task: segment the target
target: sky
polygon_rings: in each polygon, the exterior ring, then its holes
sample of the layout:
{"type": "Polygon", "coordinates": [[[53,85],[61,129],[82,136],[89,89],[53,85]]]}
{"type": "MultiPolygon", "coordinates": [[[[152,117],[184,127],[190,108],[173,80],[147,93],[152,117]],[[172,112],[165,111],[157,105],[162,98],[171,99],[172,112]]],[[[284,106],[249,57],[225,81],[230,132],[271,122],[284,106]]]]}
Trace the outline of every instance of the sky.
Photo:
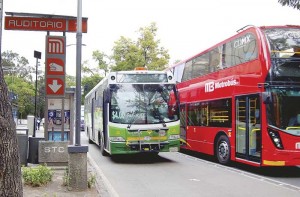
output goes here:
{"type": "MultiPolygon", "coordinates": [[[[137,29],[148,26],[154,21],[157,25],[158,29],[156,39],[160,40],[160,47],[167,49],[170,55],[170,65],[177,60],[184,60],[236,34],[237,30],[247,25],[263,26],[276,25],[300,25],[300,11],[289,7],[283,6],[276,0],[218,0],[212,1],[200,0],[98,0],[82,0],[82,17],[88,17],[88,29],[87,33],[83,33],[82,43],[87,45],[82,47],[82,61],[88,61],[91,67],[95,67],[96,63],[92,58],[93,51],[98,50],[110,55],[115,42],[122,36],[135,40],[138,38],[137,29]]],[[[36,60],[33,55],[35,50],[42,52],[41,67],[44,67],[45,57],[45,44],[46,32],[36,31],[28,31],[2,30],[2,52],[10,50],[28,59],[31,65],[35,66],[36,60]]],[[[3,17],[6,16],[5,12],[17,12],[47,14],[77,16],[77,0],[3,0],[3,17]]],[[[66,48],[66,74],[75,76],[76,70],[76,45],[76,33],[66,33],[67,45],[72,45],[66,48]]],[[[62,35],[62,33],[51,33],[51,35],[62,35]]]]}

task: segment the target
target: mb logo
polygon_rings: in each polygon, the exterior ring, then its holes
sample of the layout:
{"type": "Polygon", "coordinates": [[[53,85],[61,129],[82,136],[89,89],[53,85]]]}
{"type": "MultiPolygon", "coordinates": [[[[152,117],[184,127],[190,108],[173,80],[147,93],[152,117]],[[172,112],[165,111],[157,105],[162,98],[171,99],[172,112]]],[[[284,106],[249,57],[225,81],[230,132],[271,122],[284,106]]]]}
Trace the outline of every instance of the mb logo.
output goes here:
{"type": "Polygon", "coordinates": [[[50,54],[64,54],[64,40],[60,38],[48,38],[48,47],[47,52],[50,54]]]}
{"type": "Polygon", "coordinates": [[[205,83],[205,92],[213,92],[214,90],[214,82],[208,82],[210,83],[205,83]]]}

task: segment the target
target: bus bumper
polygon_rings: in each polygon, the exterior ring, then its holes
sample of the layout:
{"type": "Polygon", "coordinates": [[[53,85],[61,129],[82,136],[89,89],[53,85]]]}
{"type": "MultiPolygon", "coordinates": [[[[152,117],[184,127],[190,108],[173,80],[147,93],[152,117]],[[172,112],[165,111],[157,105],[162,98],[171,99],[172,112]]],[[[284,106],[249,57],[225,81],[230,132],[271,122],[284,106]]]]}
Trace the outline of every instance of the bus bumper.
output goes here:
{"type": "Polygon", "coordinates": [[[110,151],[111,155],[118,154],[133,154],[143,152],[178,152],[180,147],[180,141],[178,140],[171,140],[173,141],[157,142],[146,143],[132,142],[128,143],[124,142],[110,142],[110,151]]]}
{"type": "Polygon", "coordinates": [[[262,161],[262,165],[265,166],[300,166],[300,151],[277,151],[272,154],[268,154],[266,151],[266,155],[262,161]],[[270,156],[267,156],[268,155],[270,156]]]}

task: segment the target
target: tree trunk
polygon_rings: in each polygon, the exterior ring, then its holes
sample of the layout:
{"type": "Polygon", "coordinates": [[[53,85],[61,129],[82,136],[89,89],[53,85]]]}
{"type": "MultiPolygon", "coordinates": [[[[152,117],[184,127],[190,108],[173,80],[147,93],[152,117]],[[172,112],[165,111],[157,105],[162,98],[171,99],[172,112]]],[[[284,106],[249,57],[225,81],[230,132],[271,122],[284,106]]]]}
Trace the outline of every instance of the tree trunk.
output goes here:
{"type": "Polygon", "coordinates": [[[3,197],[9,197],[7,196],[18,197],[23,196],[23,191],[20,162],[19,149],[17,141],[16,128],[13,118],[12,113],[12,108],[8,96],[7,86],[5,82],[1,65],[0,66],[0,196],[3,197]]]}

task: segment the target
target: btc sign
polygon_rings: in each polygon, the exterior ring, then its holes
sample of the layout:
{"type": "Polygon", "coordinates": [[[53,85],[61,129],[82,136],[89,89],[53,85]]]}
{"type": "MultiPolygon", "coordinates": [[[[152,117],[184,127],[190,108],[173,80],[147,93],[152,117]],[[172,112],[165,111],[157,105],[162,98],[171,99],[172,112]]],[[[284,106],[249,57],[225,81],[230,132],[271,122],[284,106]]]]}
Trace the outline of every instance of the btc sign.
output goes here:
{"type": "Polygon", "coordinates": [[[63,98],[65,91],[65,58],[66,40],[65,36],[46,36],[46,65],[45,63],[46,69],[45,67],[46,75],[46,95],[49,96],[62,96],[63,98]]]}

